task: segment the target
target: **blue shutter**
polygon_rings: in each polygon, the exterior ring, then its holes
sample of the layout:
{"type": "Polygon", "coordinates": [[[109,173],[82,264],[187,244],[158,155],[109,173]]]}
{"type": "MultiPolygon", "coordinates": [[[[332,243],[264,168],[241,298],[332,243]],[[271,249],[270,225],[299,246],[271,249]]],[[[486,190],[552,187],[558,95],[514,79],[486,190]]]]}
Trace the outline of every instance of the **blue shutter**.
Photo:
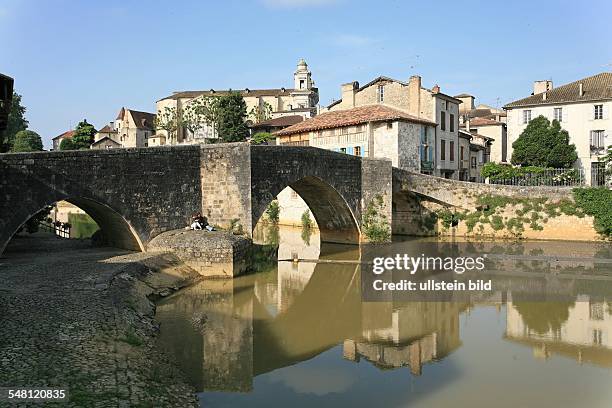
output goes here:
{"type": "Polygon", "coordinates": [[[352,147],[347,147],[347,153],[350,155],[354,155],[354,148],[352,147]]]}
{"type": "Polygon", "coordinates": [[[365,157],[365,146],[363,145],[360,146],[361,150],[360,148],[361,152],[361,157],[365,157]]]}

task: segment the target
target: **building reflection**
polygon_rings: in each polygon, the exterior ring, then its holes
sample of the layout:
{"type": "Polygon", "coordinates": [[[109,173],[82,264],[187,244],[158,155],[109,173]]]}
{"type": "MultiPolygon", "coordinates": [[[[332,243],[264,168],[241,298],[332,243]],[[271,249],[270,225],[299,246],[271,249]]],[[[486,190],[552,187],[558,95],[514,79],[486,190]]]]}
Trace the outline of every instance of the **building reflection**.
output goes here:
{"type": "MultiPolygon", "coordinates": [[[[346,360],[371,364],[383,370],[404,369],[415,375],[421,375],[426,364],[443,359],[461,347],[460,315],[476,305],[494,306],[501,311],[506,304],[507,322],[505,339],[533,347],[536,356],[545,358],[553,354],[570,356],[580,362],[586,362],[608,367],[612,366],[611,303],[575,293],[602,290],[602,285],[558,284],[549,279],[546,284],[535,282],[534,292],[549,288],[567,293],[574,300],[559,302],[531,302],[518,296],[513,297],[508,289],[460,302],[402,302],[395,300],[380,302],[363,302],[361,295],[361,265],[364,253],[354,246],[320,244],[317,236],[311,237],[310,245],[305,245],[300,230],[281,227],[261,234],[275,239],[278,244],[278,266],[266,271],[226,281],[206,281],[185,289],[161,302],[157,307],[156,318],[163,324],[159,340],[175,357],[198,391],[250,392],[253,388],[253,380],[256,376],[310,359],[339,345],[346,360]],[[319,259],[318,263],[305,261],[319,259]]],[[[524,277],[506,278],[507,288],[529,289],[534,283],[524,284],[524,277]]]]}
{"type": "Polygon", "coordinates": [[[531,347],[535,358],[547,359],[554,355],[558,355],[571,358],[581,363],[587,363],[605,367],[612,367],[612,302],[602,298],[597,300],[586,295],[579,295],[574,302],[543,303],[539,302],[520,302],[514,301],[510,298],[507,304],[507,313],[505,338],[511,341],[531,347]]]}

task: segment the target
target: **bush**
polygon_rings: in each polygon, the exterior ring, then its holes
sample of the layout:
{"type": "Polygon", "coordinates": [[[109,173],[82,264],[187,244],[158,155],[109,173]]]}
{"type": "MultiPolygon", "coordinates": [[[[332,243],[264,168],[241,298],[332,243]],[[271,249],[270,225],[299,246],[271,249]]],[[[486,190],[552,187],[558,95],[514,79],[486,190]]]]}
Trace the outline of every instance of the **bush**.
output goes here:
{"type": "Polygon", "coordinates": [[[278,223],[279,219],[280,211],[280,207],[277,200],[276,199],[272,201],[268,207],[265,212],[267,216],[269,221],[275,224],[278,223]]]}
{"type": "Polygon", "coordinates": [[[302,226],[305,228],[312,228],[313,224],[310,214],[310,212],[307,208],[307,210],[305,210],[301,216],[301,218],[302,226]]]}
{"type": "Polygon", "coordinates": [[[586,214],[594,217],[594,229],[600,234],[608,238],[612,238],[612,191],[604,187],[598,188],[577,188],[573,190],[573,194],[577,206],[583,209],[586,214]]]}
{"type": "Polygon", "coordinates": [[[386,216],[382,212],[384,208],[384,201],[382,196],[378,194],[371,200],[367,206],[363,216],[363,232],[368,241],[375,243],[379,243],[388,242],[391,237],[391,230],[389,222],[386,216]]]}

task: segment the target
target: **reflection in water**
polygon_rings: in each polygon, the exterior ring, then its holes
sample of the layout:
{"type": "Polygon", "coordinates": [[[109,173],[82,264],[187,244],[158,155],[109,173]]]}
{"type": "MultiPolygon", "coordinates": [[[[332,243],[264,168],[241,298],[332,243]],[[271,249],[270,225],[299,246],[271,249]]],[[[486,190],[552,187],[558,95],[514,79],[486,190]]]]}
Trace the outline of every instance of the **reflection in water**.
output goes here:
{"type": "MultiPolygon", "coordinates": [[[[553,287],[565,290],[575,298],[569,302],[533,302],[522,300],[523,294],[502,290],[464,302],[362,302],[361,297],[360,249],[352,246],[320,245],[317,230],[312,230],[308,246],[300,229],[279,227],[257,232],[256,238],[265,243],[267,237],[279,243],[277,267],[229,281],[206,281],[181,291],[159,303],[156,315],[162,325],[160,340],[172,353],[198,390],[203,406],[314,406],[525,406],[608,406],[612,400],[607,390],[612,379],[612,318],[610,281],[552,283],[553,287]],[[322,259],[325,263],[292,262],[293,259],[322,259]],[[332,263],[333,260],[354,260],[350,263],[332,263]],[[556,360],[555,355],[572,358],[556,360]]],[[[555,253],[556,244],[539,243],[540,247],[507,247],[512,254],[540,257],[555,253]]],[[[500,260],[504,268],[521,272],[537,270],[530,259],[500,260]]],[[[409,252],[419,243],[408,241],[394,244],[394,251],[409,252]]],[[[550,269],[550,261],[541,261],[541,271],[550,269]]],[[[590,256],[602,257],[600,248],[591,251],[590,256]]],[[[566,270],[573,270],[576,262],[567,261],[566,270]]],[[[524,290],[541,290],[541,282],[524,290]]],[[[584,256],[589,254],[588,248],[577,249],[584,256]]],[[[594,264],[590,271],[601,273],[594,264]]]]}

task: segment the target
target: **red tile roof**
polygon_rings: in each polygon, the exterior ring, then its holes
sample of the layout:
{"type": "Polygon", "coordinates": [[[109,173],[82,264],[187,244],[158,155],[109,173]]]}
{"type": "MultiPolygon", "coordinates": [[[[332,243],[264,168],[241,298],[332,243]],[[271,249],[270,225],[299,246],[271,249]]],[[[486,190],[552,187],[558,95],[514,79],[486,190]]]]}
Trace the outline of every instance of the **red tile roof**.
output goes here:
{"type": "Polygon", "coordinates": [[[501,122],[490,119],[482,118],[478,117],[470,120],[470,126],[482,126],[499,125],[503,125],[503,123],[501,122]]]}
{"type": "Polygon", "coordinates": [[[304,118],[300,115],[289,115],[267,120],[253,125],[252,128],[267,127],[287,127],[304,121],[304,118]]]}
{"type": "Polygon", "coordinates": [[[404,112],[384,105],[367,105],[344,110],[323,113],[312,118],[274,133],[279,136],[299,133],[303,133],[318,130],[341,127],[373,122],[396,120],[425,124],[435,126],[437,123],[424,119],[415,117],[404,112]]]}
{"type": "Polygon", "coordinates": [[[64,139],[71,139],[74,134],[74,130],[69,130],[53,138],[52,140],[56,140],[61,138],[64,139]]]}

